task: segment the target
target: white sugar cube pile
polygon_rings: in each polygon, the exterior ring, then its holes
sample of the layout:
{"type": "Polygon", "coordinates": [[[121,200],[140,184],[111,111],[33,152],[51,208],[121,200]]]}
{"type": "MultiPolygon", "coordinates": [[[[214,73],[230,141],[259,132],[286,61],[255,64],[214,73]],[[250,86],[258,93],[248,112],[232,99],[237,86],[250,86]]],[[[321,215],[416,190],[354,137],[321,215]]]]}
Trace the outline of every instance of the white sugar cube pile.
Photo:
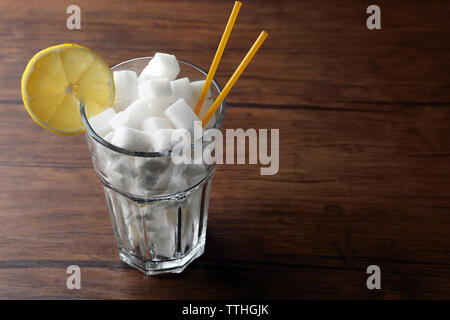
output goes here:
{"type": "MultiPolygon", "coordinates": [[[[113,107],[101,113],[90,118],[89,122],[94,131],[109,142],[117,146],[134,151],[153,152],[162,152],[171,150],[180,141],[171,141],[170,137],[173,133],[177,138],[181,134],[176,130],[187,130],[193,139],[194,121],[202,121],[193,111],[205,81],[201,80],[190,82],[189,78],[184,77],[177,79],[180,69],[179,63],[174,55],[162,53],[156,53],[154,57],[141,72],[139,76],[133,71],[129,70],[115,71],[114,76],[116,95],[113,107]]],[[[205,101],[199,115],[203,117],[212,103],[212,92],[208,90],[205,101]]],[[[205,128],[212,127],[216,121],[214,115],[205,128]]]]}
{"type": "MultiPolygon", "coordinates": [[[[198,118],[194,111],[201,92],[206,80],[192,81],[186,77],[177,78],[180,72],[180,67],[175,56],[163,53],[157,53],[140,74],[130,70],[114,71],[114,79],[116,94],[113,107],[89,118],[89,124],[94,131],[107,142],[123,149],[138,152],[157,152],[164,153],[184,147],[191,147],[194,129],[194,122],[202,119],[213,103],[211,89],[207,93],[198,118]]],[[[140,205],[125,197],[121,198],[120,211],[125,224],[123,232],[129,247],[139,250],[144,256],[147,247],[156,257],[175,258],[178,250],[174,235],[178,223],[179,211],[181,207],[181,249],[183,253],[196,245],[201,207],[202,191],[196,191],[181,203],[179,201],[140,205]]],[[[114,187],[138,197],[151,197],[155,195],[170,195],[182,192],[197,184],[208,175],[208,167],[203,163],[201,152],[192,152],[192,156],[197,162],[189,164],[175,164],[170,157],[139,157],[115,151],[101,144],[97,144],[96,150],[101,172],[114,187]]],[[[214,114],[205,127],[210,128],[216,123],[214,114]]]]}
{"type": "MultiPolygon", "coordinates": [[[[120,148],[140,152],[166,152],[193,142],[194,121],[200,121],[212,104],[212,93],[209,89],[200,113],[200,118],[193,112],[202,89],[206,80],[192,81],[186,77],[177,78],[180,72],[180,66],[175,56],[157,52],[140,74],[130,70],[114,71],[114,78],[116,93],[114,106],[90,118],[89,123],[93,130],[106,141],[120,148]]],[[[206,168],[203,164],[199,165],[180,166],[176,169],[160,158],[138,157],[128,156],[111,151],[102,145],[103,152],[99,152],[99,157],[103,157],[105,173],[129,191],[138,194],[143,194],[151,190],[175,191],[174,184],[183,189],[183,182],[187,181],[191,182],[206,173],[206,168]],[[163,180],[157,176],[167,176],[163,180]]],[[[214,115],[205,128],[213,127],[216,120],[214,115]]]]}

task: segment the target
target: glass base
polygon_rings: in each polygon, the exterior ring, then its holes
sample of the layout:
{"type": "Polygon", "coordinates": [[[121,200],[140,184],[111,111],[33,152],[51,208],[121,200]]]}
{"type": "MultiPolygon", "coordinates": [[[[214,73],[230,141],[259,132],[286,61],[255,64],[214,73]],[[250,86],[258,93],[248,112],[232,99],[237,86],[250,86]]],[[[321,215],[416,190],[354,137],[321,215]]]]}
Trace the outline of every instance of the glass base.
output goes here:
{"type": "Polygon", "coordinates": [[[142,260],[121,248],[119,250],[119,255],[122,261],[127,264],[143,273],[147,276],[168,273],[181,273],[190,263],[203,254],[205,245],[205,239],[203,238],[189,253],[179,259],[168,260],[155,262],[156,261],[148,261],[142,260]]]}

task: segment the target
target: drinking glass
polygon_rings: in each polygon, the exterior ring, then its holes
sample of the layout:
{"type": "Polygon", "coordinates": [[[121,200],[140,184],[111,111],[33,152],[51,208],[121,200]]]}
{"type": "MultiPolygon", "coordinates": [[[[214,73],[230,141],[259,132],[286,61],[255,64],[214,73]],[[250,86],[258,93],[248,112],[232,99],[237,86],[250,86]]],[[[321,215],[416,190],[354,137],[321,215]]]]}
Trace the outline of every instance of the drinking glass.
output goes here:
{"type": "MultiPolygon", "coordinates": [[[[204,252],[211,181],[215,171],[215,164],[206,164],[202,158],[200,163],[183,164],[175,164],[173,160],[174,152],[138,152],[124,149],[111,144],[95,133],[89,124],[83,104],[80,104],[80,111],[86,131],[86,138],[94,168],[103,186],[120,257],[122,261],[148,275],[164,273],[179,273],[204,252]]],[[[189,77],[190,81],[204,80],[208,73],[191,63],[178,59],[180,70],[179,78],[189,77]]],[[[144,57],[125,61],[113,67],[112,71],[131,70],[139,74],[153,57],[144,57]]],[[[216,120],[212,127],[218,129],[223,121],[226,105],[224,100],[214,115],[216,120]]],[[[196,148],[204,149],[212,142],[203,138],[193,142],[190,147],[192,159],[196,148]]],[[[213,100],[219,95],[221,88],[214,79],[210,87],[213,100]]]]}

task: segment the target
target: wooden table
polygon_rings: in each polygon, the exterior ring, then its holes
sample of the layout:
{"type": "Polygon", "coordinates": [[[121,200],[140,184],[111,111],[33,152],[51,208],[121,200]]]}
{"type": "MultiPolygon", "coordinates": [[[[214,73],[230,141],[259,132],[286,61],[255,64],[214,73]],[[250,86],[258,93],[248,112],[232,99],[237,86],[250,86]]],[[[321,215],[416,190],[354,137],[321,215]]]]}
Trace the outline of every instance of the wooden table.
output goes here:
{"type": "Polygon", "coordinates": [[[52,1],[1,0],[0,9],[0,298],[115,298],[120,299],[333,298],[450,298],[450,9],[448,1],[380,1],[382,30],[367,30],[366,1],[245,1],[218,70],[217,78],[223,85],[261,30],[266,29],[270,35],[229,96],[224,128],[280,128],[280,172],[275,176],[260,176],[258,165],[219,165],[212,186],[206,253],[181,274],[148,278],[120,261],[100,183],[93,170],[84,135],[65,137],[49,133],[31,120],[21,102],[20,79],[27,62],[38,50],[59,43],[79,43],[94,49],[111,65],[134,57],[151,55],[156,51],[169,52],[208,69],[232,6],[232,1],[76,1],[82,12],[81,30],[67,30],[66,23],[68,2],[52,1]],[[81,266],[81,290],[68,290],[66,268],[73,264],[81,266]],[[381,290],[368,290],[366,269],[370,264],[381,267],[381,290]]]}

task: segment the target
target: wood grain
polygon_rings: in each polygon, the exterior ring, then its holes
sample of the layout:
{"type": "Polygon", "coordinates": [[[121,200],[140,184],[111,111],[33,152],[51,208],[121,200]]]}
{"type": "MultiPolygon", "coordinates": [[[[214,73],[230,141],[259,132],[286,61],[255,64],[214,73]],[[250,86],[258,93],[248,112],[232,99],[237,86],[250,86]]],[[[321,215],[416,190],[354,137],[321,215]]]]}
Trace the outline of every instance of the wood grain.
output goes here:
{"type": "Polygon", "coordinates": [[[82,31],[68,31],[65,25],[67,3],[58,1],[2,0],[0,4],[0,260],[0,298],[74,298],[153,299],[260,298],[264,299],[339,298],[399,299],[404,298],[450,298],[450,122],[450,7],[446,1],[381,1],[382,30],[370,31],[365,27],[367,1],[270,1],[245,1],[216,76],[223,85],[261,30],[267,29],[269,37],[230,94],[224,128],[280,128],[280,173],[274,176],[261,176],[256,165],[219,165],[212,187],[206,253],[181,274],[147,278],[120,262],[100,184],[92,168],[84,136],[63,137],[48,133],[31,121],[20,101],[20,78],[27,62],[38,50],[57,43],[72,42],[83,44],[97,51],[111,65],[133,57],[152,55],[156,51],[171,52],[208,69],[233,3],[218,1],[76,1],[82,11],[82,31]],[[382,271],[382,291],[368,291],[365,285],[367,265],[378,264],[382,271]],[[66,290],[66,266],[76,264],[82,268],[82,290],[66,290]]]}

